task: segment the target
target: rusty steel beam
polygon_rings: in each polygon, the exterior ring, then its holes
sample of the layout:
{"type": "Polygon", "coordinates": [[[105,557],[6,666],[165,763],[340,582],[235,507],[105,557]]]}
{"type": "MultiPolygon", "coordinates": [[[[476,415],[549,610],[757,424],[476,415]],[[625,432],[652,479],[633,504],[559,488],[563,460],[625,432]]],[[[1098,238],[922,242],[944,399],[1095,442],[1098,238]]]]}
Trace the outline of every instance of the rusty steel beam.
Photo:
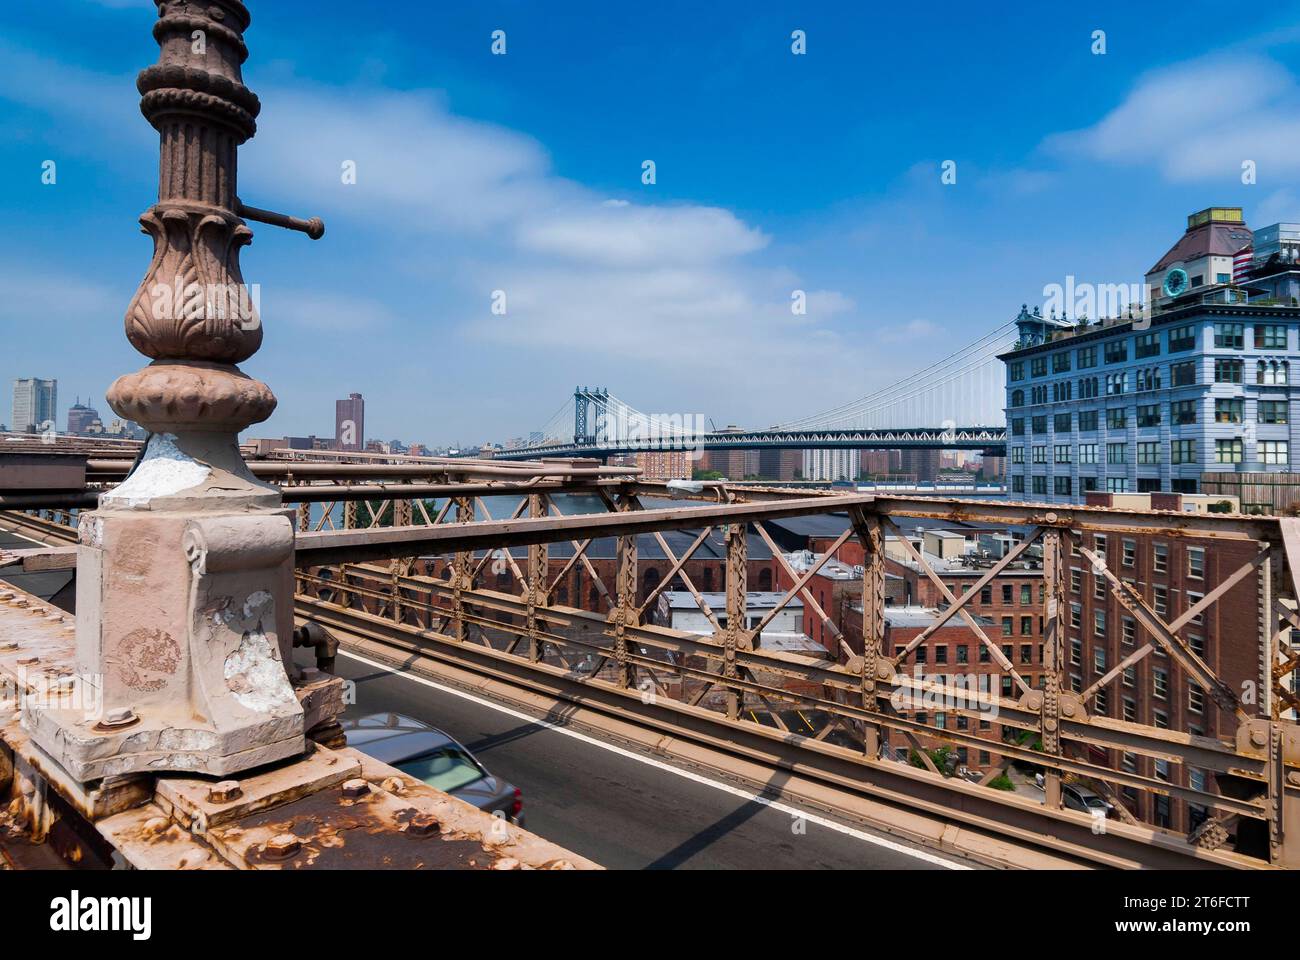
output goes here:
{"type": "Polygon", "coordinates": [[[1235,514],[1192,514],[1167,511],[1133,511],[1102,507],[897,496],[877,493],[868,509],[883,515],[942,520],[960,524],[976,522],[1042,526],[1087,531],[1162,535],[1168,537],[1199,537],[1224,540],[1276,540],[1280,538],[1277,519],[1235,514]]]}
{"type": "MultiPolygon", "coordinates": [[[[364,531],[325,531],[303,534],[297,539],[298,566],[313,566],[421,555],[557,542],[578,536],[605,537],[629,536],[656,531],[694,529],[723,523],[805,516],[826,512],[825,500],[806,497],[775,504],[730,504],[705,507],[673,508],[500,521],[484,521],[471,526],[390,528],[364,531]]],[[[870,504],[872,497],[865,495],[849,495],[842,498],[846,506],[870,504]]]]}

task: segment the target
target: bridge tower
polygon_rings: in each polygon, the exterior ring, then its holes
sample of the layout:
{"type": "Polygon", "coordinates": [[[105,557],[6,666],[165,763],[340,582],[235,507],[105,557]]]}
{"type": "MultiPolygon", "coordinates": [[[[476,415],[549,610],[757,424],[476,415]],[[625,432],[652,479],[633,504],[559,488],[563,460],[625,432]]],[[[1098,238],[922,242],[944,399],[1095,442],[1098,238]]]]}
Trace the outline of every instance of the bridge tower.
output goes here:
{"type": "Polygon", "coordinates": [[[590,445],[594,443],[602,424],[605,423],[608,407],[608,390],[604,388],[575,387],[574,397],[575,413],[574,445],[590,445]],[[589,418],[589,406],[594,408],[594,417],[589,418]]]}

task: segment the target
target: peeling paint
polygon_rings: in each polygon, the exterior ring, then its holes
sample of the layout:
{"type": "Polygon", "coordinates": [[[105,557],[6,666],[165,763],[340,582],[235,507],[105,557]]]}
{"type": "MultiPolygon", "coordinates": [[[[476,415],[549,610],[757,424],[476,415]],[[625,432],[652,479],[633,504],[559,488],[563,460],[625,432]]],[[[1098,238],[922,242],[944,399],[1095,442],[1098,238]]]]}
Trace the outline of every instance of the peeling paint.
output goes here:
{"type": "Polygon", "coordinates": [[[279,708],[298,705],[285,670],[260,624],[256,628],[245,632],[239,646],[225,660],[224,675],[228,687],[237,701],[248,710],[265,713],[274,712],[279,708]]]}
{"type": "Polygon", "coordinates": [[[162,433],[151,436],[144,458],[128,478],[113,490],[101,496],[101,504],[123,506],[132,509],[147,509],[152,499],[171,496],[200,485],[211,475],[211,469],[179,450],[175,434],[162,433]]]}

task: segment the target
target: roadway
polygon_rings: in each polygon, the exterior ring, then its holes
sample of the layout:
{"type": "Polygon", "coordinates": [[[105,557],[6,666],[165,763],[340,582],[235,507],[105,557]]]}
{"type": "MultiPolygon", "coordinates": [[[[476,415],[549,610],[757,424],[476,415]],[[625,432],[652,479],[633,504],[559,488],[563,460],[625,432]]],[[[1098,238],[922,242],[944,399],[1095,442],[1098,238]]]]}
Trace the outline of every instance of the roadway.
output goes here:
{"type": "Polygon", "coordinates": [[[338,674],[356,682],[355,701],[348,709],[350,717],[394,710],[437,726],[467,746],[490,771],[522,788],[527,828],[608,868],[629,869],[940,869],[958,862],[831,818],[759,799],[744,789],[572,731],[554,728],[516,710],[339,652],[338,674]]]}

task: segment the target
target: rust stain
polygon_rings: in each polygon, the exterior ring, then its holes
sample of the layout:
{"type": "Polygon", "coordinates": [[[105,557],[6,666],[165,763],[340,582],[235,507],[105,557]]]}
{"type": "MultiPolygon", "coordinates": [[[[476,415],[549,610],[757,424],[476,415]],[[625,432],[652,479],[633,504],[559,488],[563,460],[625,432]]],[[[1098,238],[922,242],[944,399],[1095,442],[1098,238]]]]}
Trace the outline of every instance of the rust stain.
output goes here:
{"type": "Polygon", "coordinates": [[[124,685],[141,692],[154,692],[163,688],[167,678],[174,676],[180,664],[181,652],[178,644],[168,633],[156,628],[140,627],[128,634],[119,645],[121,660],[116,667],[124,685]]]}

